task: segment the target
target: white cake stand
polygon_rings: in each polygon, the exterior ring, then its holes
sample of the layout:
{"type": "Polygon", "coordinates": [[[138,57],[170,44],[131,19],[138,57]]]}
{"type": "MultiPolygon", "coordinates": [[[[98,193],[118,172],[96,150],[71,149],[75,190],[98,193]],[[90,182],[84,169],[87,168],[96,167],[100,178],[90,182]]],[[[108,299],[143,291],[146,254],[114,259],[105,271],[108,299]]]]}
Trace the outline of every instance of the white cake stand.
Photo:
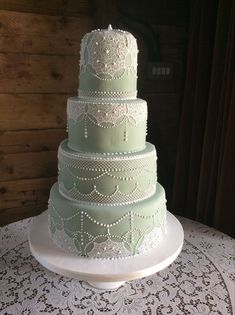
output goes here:
{"type": "Polygon", "coordinates": [[[143,254],[125,259],[108,260],[92,259],[79,257],[68,253],[57,247],[52,241],[48,232],[48,211],[46,211],[35,218],[31,227],[29,234],[29,241],[30,249],[34,257],[46,268],[54,272],[68,277],[86,281],[91,285],[100,289],[116,289],[127,281],[144,277],[157,272],[165,268],[174,261],[179,254],[182,248],[184,237],[183,228],[177,219],[169,212],[167,212],[167,234],[161,242],[153,249],[143,254]]]}

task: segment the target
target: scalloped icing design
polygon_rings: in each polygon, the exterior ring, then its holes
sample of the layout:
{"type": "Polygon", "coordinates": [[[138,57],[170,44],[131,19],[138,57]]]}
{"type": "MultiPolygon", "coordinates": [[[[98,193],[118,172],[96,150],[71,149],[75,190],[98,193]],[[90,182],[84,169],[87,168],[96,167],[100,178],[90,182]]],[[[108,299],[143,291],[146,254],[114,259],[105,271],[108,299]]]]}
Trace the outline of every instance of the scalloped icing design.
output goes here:
{"type": "Polygon", "coordinates": [[[65,197],[75,201],[79,201],[84,202],[91,204],[103,205],[104,204],[117,206],[115,205],[122,205],[134,203],[145,199],[152,196],[155,192],[155,184],[149,183],[147,190],[141,190],[137,184],[131,193],[125,193],[121,192],[117,186],[114,192],[108,195],[106,195],[98,191],[94,185],[93,190],[87,193],[83,193],[74,185],[71,189],[67,189],[62,182],[59,181],[59,190],[61,194],[65,197]]]}
{"type": "Polygon", "coordinates": [[[58,157],[59,163],[59,175],[58,179],[60,192],[66,197],[75,200],[92,203],[101,204],[108,204],[112,205],[133,203],[149,197],[155,192],[155,187],[157,179],[156,173],[156,152],[153,146],[149,146],[142,154],[138,153],[120,157],[114,156],[101,158],[94,155],[92,159],[90,154],[82,154],[82,156],[73,153],[66,147],[66,143],[62,143],[59,149],[58,157]],[[129,188],[126,190],[124,182],[129,182],[129,188]],[[81,189],[84,182],[86,182],[86,190],[81,189]]]}

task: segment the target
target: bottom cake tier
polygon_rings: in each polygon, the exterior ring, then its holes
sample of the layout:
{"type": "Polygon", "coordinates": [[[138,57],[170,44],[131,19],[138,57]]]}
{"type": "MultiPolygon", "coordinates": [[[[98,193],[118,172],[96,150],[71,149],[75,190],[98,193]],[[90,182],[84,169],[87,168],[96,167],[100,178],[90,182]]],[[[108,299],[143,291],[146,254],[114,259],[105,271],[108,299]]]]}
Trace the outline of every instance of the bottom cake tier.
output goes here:
{"type": "Polygon", "coordinates": [[[119,206],[111,205],[100,206],[76,202],[66,198],[59,193],[57,182],[51,189],[48,208],[49,212],[49,232],[52,239],[57,246],[76,255],[93,258],[110,259],[124,258],[143,253],[151,249],[155,246],[162,240],[166,233],[166,202],[164,188],[157,182],[156,193],[149,198],[133,204],[119,206]]]}

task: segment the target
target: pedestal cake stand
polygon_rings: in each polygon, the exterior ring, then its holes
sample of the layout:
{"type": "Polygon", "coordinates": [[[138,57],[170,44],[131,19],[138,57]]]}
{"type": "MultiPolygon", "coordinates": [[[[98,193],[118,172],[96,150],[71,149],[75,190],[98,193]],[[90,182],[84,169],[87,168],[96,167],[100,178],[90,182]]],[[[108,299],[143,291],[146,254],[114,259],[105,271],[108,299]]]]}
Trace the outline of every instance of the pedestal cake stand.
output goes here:
{"type": "Polygon", "coordinates": [[[29,243],[32,254],[36,259],[40,263],[45,267],[50,270],[61,275],[77,279],[86,281],[94,287],[101,289],[116,289],[127,281],[141,278],[157,272],[165,268],[175,260],[179,254],[183,246],[184,234],[182,226],[176,218],[169,212],[167,212],[167,234],[161,242],[154,248],[146,253],[123,259],[106,260],[85,258],[76,256],[68,253],[57,247],[52,241],[48,232],[48,211],[44,212],[35,218],[31,227],[29,234],[29,243]]]}

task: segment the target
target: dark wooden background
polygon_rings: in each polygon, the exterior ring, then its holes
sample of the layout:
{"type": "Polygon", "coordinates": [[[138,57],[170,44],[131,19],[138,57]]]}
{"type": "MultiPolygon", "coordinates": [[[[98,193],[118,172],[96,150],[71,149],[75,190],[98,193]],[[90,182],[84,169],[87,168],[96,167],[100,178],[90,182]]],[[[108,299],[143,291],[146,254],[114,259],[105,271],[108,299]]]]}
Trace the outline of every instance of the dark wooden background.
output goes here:
{"type": "Polygon", "coordinates": [[[37,214],[46,209],[49,191],[57,176],[57,149],[60,141],[66,137],[66,101],[69,96],[77,94],[79,63],[80,40],[85,33],[95,28],[107,27],[110,22],[113,26],[129,30],[137,37],[140,52],[138,69],[139,77],[138,85],[139,97],[147,100],[149,113],[148,128],[148,140],[156,145],[158,153],[158,168],[159,180],[165,188],[170,199],[173,179],[180,108],[184,80],[189,10],[187,0],[163,1],[130,1],[48,0],[0,0],[0,225],[37,214]],[[169,62],[173,64],[174,74],[172,80],[148,80],[147,71],[148,62],[169,62]],[[153,54],[155,47],[159,53],[153,54]],[[150,37],[150,42],[145,41],[150,37]]]}

